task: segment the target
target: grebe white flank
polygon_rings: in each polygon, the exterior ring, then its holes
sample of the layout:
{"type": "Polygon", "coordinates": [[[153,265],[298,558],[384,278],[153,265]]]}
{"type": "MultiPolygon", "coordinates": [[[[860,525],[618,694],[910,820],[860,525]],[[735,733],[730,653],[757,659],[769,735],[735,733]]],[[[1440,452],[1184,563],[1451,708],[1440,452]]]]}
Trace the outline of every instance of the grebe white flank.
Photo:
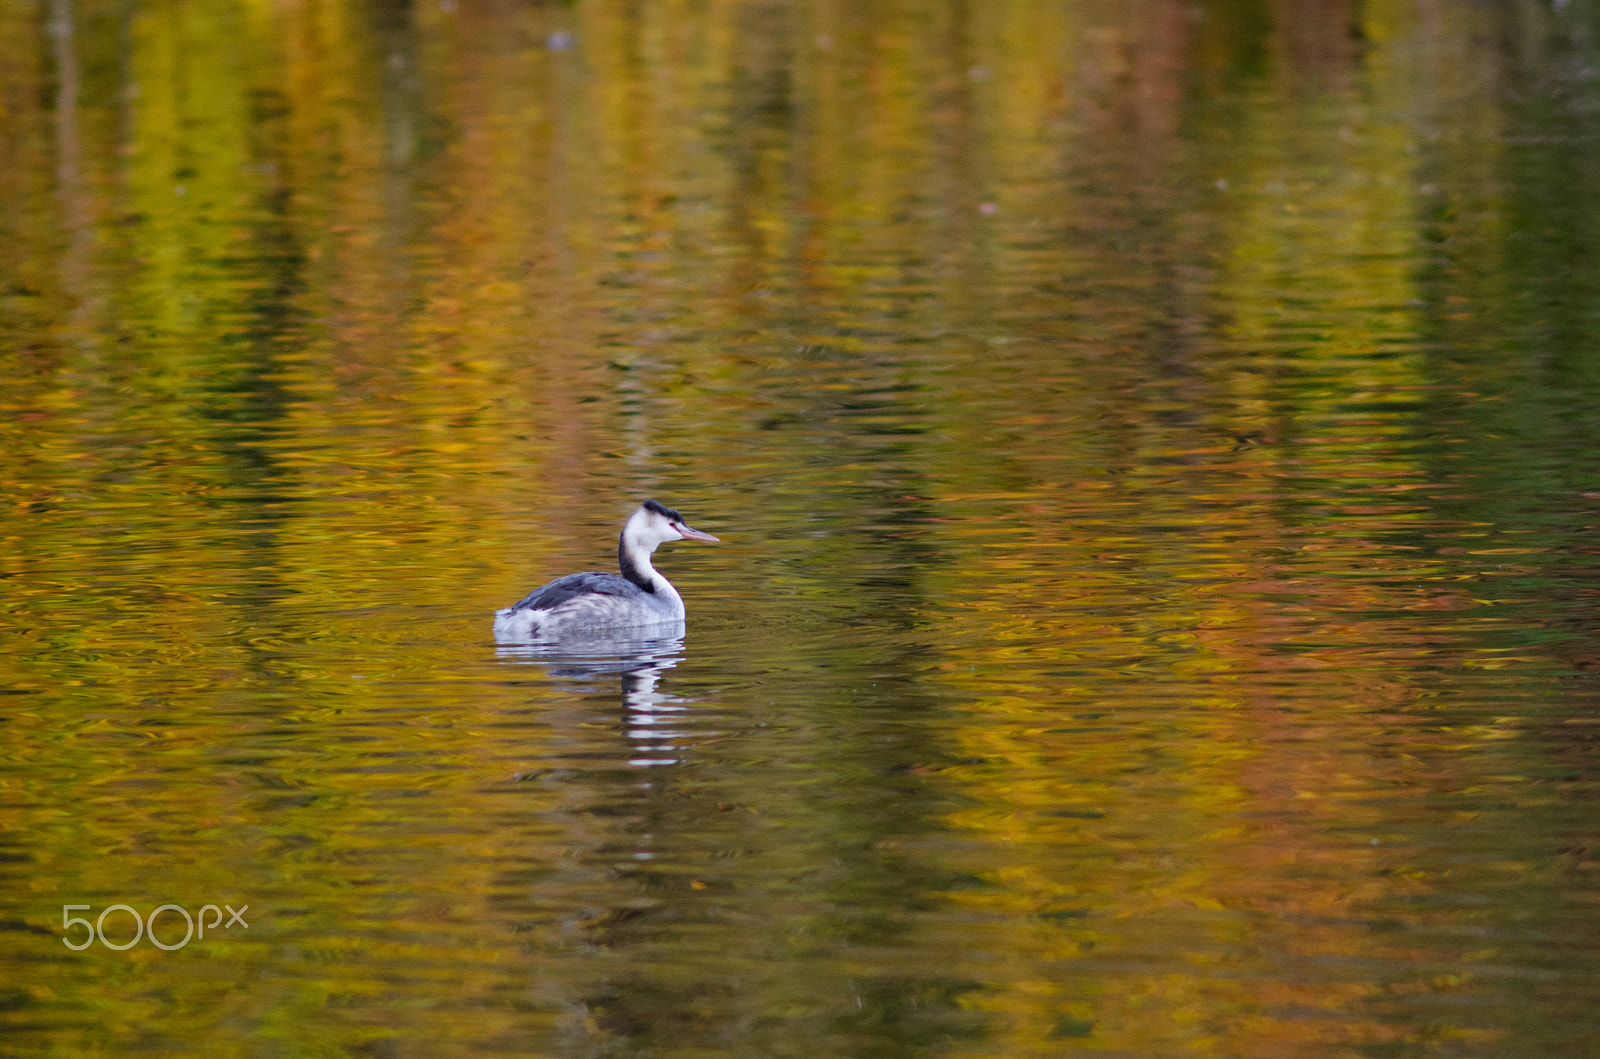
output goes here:
{"type": "Polygon", "coordinates": [[[716,542],[716,537],[688,526],[680,512],[648,499],[630,515],[620,534],[618,552],[621,575],[593,572],[571,574],[546,583],[510,607],[497,612],[493,631],[497,640],[531,640],[682,621],[686,614],[680,594],[651,564],[650,557],[659,544],[683,539],[716,542]]]}

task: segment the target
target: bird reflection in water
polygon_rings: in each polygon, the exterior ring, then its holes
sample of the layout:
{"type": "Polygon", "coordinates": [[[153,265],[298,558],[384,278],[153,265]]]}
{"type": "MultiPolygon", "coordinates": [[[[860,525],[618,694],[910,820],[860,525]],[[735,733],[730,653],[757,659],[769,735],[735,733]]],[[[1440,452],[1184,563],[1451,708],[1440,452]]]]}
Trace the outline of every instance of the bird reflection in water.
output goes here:
{"type": "Polygon", "coordinates": [[[685,624],[682,620],[648,627],[649,636],[626,636],[624,631],[543,641],[513,642],[499,641],[495,654],[507,662],[543,665],[553,679],[587,681],[616,674],[620,676],[625,730],[632,753],[628,764],[645,767],[677,764],[691,734],[682,727],[688,700],[657,690],[661,675],[684,658],[685,624]]]}

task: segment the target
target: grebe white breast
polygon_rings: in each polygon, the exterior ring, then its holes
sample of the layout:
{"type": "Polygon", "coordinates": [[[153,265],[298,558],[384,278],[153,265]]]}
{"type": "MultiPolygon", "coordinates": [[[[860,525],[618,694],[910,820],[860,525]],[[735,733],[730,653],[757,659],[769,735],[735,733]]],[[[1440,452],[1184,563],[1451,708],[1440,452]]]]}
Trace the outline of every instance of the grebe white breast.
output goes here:
{"type": "Polygon", "coordinates": [[[661,543],[680,540],[717,541],[715,536],[689,527],[680,512],[648,499],[631,514],[620,533],[618,551],[620,574],[585,572],[564,576],[539,587],[510,607],[497,611],[493,630],[497,641],[524,641],[578,635],[682,621],[686,612],[679,592],[651,565],[651,555],[661,543]]]}

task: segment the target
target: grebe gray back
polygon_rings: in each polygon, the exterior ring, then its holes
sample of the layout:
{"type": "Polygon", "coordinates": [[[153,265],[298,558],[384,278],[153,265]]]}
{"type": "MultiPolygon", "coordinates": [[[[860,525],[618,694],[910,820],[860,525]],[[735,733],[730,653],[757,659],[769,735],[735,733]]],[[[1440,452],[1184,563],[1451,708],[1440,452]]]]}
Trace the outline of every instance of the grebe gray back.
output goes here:
{"type": "Polygon", "coordinates": [[[564,576],[539,587],[510,607],[497,612],[494,627],[496,640],[527,641],[682,621],[686,613],[680,595],[667,579],[654,569],[649,558],[659,544],[684,539],[715,542],[718,538],[688,526],[680,512],[648,499],[629,516],[620,534],[618,554],[621,574],[585,572],[564,576]]]}

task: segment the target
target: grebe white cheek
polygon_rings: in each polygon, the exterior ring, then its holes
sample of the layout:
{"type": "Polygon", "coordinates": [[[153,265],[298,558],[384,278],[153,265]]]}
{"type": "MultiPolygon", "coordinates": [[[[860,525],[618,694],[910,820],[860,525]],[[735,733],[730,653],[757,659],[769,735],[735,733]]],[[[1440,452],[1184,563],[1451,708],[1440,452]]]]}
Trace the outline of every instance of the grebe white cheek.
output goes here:
{"type": "Polygon", "coordinates": [[[493,631],[498,641],[522,641],[577,635],[682,621],[686,611],[677,589],[651,565],[651,555],[660,544],[678,540],[717,541],[715,536],[689,527],[682,513],[648,499],[629,516],[619,536],[618,559],[620,574],[586,572],[568,575],[544,584],[510,607],[497,612],[493,631]]]}

